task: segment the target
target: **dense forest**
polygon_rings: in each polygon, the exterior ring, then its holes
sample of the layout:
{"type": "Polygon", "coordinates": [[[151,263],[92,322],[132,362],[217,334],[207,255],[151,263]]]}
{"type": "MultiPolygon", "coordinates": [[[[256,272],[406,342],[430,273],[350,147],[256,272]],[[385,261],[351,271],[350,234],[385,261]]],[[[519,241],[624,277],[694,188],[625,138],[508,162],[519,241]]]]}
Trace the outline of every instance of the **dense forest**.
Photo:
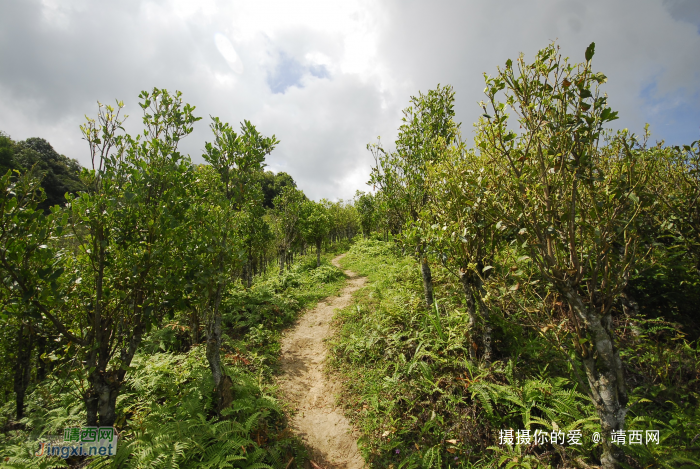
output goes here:
{"type": "Polygon", "coordinates": [[[607,128],[617,117],[602,89],[607,77],[593,68],[594,43],[587,48],[582,63],[570,63],[552,43],[527,64],[522,55],[486,77],[482,113],[468,142],[454,116],[454,89],[447,84],[410,98],[391,150],[379,140],[366,146],[374,161],[367,194],[358,190],[353,201],[309,201],[289,174],[265,171],[265,159],[280,142],[244,120],[239,130],[213,116],[202,164],[195,164],[177,149],[200,119],[180,94],[157,88],[139,95],[145,132],[134,136],[123,131],[122,104],[104,105],[81,128],[92,165],[84,169],[39,137],[17,142],[0,134],[2,182],[0,249],[0,322],[0,465],[7,467],[300,467],[320,469],[303,440],[289,425],[290,412],[276,384],[283,331],[318,302],[341,291],[346,275],[329,261],[342,252],[341,265],[368,278],[351,305],[337,312],[326,371],[341,384],[338,402],[359,433],[358,446],[368,467],[581,467],[699,467],[700,456],[700,140],[681,147],[652,142],[648,127],[641,135],[607,128]],[[114,427],[120,439],[112,457],[72,454],[36,457],[38,443],[81,427],[114,427]]]}

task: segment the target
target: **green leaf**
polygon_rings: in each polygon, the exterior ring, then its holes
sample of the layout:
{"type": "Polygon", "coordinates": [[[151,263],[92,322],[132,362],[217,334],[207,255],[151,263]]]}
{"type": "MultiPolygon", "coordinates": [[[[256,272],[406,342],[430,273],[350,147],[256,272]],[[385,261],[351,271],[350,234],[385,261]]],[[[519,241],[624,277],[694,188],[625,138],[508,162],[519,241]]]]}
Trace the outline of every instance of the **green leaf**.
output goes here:
{"type": "Polygon", "coordinates": [[[595,51],[595,44],[593,41],[587,48],[585,52],[585,57],[586,61],[590,61],[594,55],[595,51]]]}
{"type": "Polygon", "coordinates": [[[55,271],[48,277],[47,281],[52,282],[62,275],[65,270],[63,267],[61,267],[55,271]]]}

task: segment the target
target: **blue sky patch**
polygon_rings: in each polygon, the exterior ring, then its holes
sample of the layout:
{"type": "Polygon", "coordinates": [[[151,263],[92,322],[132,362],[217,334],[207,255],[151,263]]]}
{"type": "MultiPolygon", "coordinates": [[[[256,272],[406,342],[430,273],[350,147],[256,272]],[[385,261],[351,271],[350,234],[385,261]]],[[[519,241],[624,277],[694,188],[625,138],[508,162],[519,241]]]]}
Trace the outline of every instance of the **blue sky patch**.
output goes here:
{"type": "Polygon", "coordinates": [[[325,65],[318,65],[304,66],[299,61],[283,52],[279,53],[279,60],[273,71],[268,74],[267,81],[268,85],[273,93],[285,93],[287,89],[293,86],[304,88],[301,82],[304,75],[309,74],[318,78],[325,79],[330,78],[329,72],[325,65]]]}
{"type": "Polygon", "coordinates": [[[267,82],[273,93],[284,93],[289,87],[294,86],[301,87],[301,80],[305,72],[304,67],[292,57],[288,56],[284,52],[280,52],[280,59],[273,72],[268,75],[267,82]]]}
{"type": "Polygon", "coordinates": [[[309,67],[309,71],[312,76],[323,79],[330,78],[330,75],[328,70],[325,65],[321,64],[322,65],[313,65],[309,67]]]}
{"type": "Polygon", "coordinates": [[[644,103],[641,107],[644,120],[650,124],[651,136],[651,143],[663,137],[667,145],[676,145],[689,144],[693,141],[700,139],[700,93],[696,92],[693,94],[680,90],[664,95],[657,94],[657,84],[655,80],[641,90],[640,97],[644,103]]]}

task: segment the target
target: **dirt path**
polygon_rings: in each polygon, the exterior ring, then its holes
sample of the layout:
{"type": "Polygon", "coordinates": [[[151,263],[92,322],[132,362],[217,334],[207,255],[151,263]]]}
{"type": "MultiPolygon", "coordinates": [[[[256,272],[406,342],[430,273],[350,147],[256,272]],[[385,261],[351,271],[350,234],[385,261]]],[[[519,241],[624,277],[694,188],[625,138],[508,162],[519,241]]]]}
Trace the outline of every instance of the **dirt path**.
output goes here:
{"type": "MultiPolygon", "coordinates": [[[[292,405],[295,411],[291,422],[293,430],[302,438],[310,450],[312,460],[323,468],[361,469],[365,465],[358,450],[351,426],[341,410],[335,406],[335,397],[339,390],[339,384],[328,380],[323,371],[327,350],[324,340],[331,335],[330,325],[335,309],[342,308],[350,304],[352,293],[360,288],[366,280],[350,271],[343,271],[349,278],[346,285],[341,291],[339,297],[329,297],[319,303],[313,310],[306,312],[296,325],[287,331],[282,339],[282,349],[281,366],[283,374],[279,383],[283,394],[292,405]]],[[[333,259],[332,262],[336,267],[344,254],[333,259]]]]}

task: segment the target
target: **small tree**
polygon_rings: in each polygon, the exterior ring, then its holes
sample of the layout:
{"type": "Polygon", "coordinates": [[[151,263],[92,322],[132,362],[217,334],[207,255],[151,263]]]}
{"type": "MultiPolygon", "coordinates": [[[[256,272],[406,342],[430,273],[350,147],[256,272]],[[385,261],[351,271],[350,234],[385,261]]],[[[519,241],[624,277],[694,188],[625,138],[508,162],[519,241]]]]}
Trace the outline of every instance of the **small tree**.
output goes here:
{"type": "Polygon", "coordinates": [[[66,220],[57,207],[47,215],[38,207],[46,197],[38,179],[29,172],[19,175],[9,171],[0,178],[0,277],[2,283],[3,310],[0,314],[0,320],[16,334],[15,347],[12,353],[14,360],[14,387],[16,403],[16,417],[19,421],[24,415],[24,399],[30,379],[31,361],[36,340],[54,323],[56,328],[68,337],[76,338],[56,312],[61,309],[66,310],[62,297],[72,290],[72,285],[65,286],[62,276],[66,269],[63,251],[55,245],[55,238],[64,232],[66,220]]]}
{"type": "Polygon", "coordinates": [[[320,262],[321,246],[329,231],[329,219],[324,206],[318,203],[309,200],[304,211],[306,216],[302,223],[302,229],[304,237],[309,243],[316,246],[317,267],[320,267],[320,262]]]}
{"type": "Polygon", "coordinates": [[[355,207],[358,213],[363,234],[365,237],[369,237],[376,224],[378,215],[375,198],[371,193],[365,193],[357,190],[355,197],[355,207]]]}
{"type": "Polygon", "coordinates": [[[411,106],[405,109],[396,144],[396,153],[386,153],[379,144],[367,146],[376,158],[369,183],[385,193],[384,201],[397,215],[404,228],[403,242],[416,257],[420,264],[424,288],[425,302],[427,307],[431,307],[433,302],[432,276],[427,256],[425,240],[421,238],[418,222],[421,213],[428,200],[428,194],[425,181],[427,165],[438,161],[445,154],[444,149],[454,142],[459,126],[453,120],[454,91],[450,85],[442,88],[438,85],[435,90],[431,90],[424,96],[421,92],[418,97],[411,97],[411,106]]]}
{"type": "Polygon", "coordinates": [[[606,81],[604,74],[592,72],[591,64],[595,47],[592,43],[586,50],[584,63],[571,66],[554,45],[541,50],[532,64],[526,64],[521,54],[515,65],[510,59],[494,78],[486,77],[486,94],[491,115],[486,110],[478,125],[477,145],[487,161],[487,174],[500,189],[496,200],[501,226],[510,228],[541,274],[565,300],[574,314],[578,334],[575,347],[586,377],[589,394],[598,412],[603,432],[602,466],[606,468],[619,467],[623,452],[611,441],[611,432],[624,429],[627,398],[622,362],[616,346],[611,314],[613,305],[638,257],[639,238],[633,223],[641,208],[639,196],[650,169],[627,135],[621,133],[607,148],[598,148],[603,125],[617,117],[597,87],[606,81]],[[506,105],[516,113],[523,132],[519,134],[509,129],[506,105]],[[498,95],[503,90],[506,102],[499,102],[498,95]]]}
{"type": "MultiPolygon", "coordinates": [[[[493,196],[496,188],[489,178],[484,177],[483,161],[473,150],[467,150],[462,142],[449,148],[447,157],[437,164],[429,167],[427,182],[430,188],[431,200],[425,210],[425,218],[433,222],[427,230],[430,245],[442,261],[459,279],[465,294],[471,332],[478,325],[477,308],[481,314],[483,357],[486,362],[491,361],[491,331],[490,310],[485,300],[484,279],[493,267],[494,252],[499,241],[493,220],[493,196]]],[[[470,347],[470,354],[474,358],[476,351],[470,347]]]]}
{"type": "Polygon", "coordinates": [[[274,200],[274,208],[271,213],[275,235],[279,259],[279,270],[280,276],[284,271],[285,265],[287,261],[287,255],[290,249],[299,236],[301,227],[300,223],[303,205],[305,201],[305,197],[303,193],[292,186],[284,186],[280,194],[274,200]]]}
{"type": "Polygon", "coordinates": [[[663,149],[659,148],[654,150],[661,162],[659,169],[654,178],[653,191],[654,195],[662,204],[665,217],[662,221],[663,228],[674,234],[679,243],[693,260],[696,270],[700,272],[700,141],[696,141],[689,145],[663,149]]]}
{"type": "Polygon", "coordinates": [[[232,270],[240,264],[244,265],[250,261],[247,256],[254,245],[257,225],[246,216],[246,209],[259,207],[258,214],[262,211],[262,193],[259,182],[264,166],[265,156],[270,153],[278,142],[274,136],[267,138],[262,136],[250,122],[244,121],[239,135],[229,125],[214,117],[210,126],[215,136],[215,143],[206,142],[204,158],[219,176],[219,182],[205,185],[214,188],[201,200],[208,209],[195,211],[200,240],[197,244],[203,266],[199,281],[205,286],[206,302],[207,357],[214,380],[214,390],[217,414],[231,402],[230,390],[232,381],[225,374],[221,364],[220,354],[222,333],[220,304],[231,277],[232,270]]]}
{"type": "Polygon", "coordinates": [[[90,149],[92,169],[83,171],[82,178],[88,191],[69,199],[73,235],[79,240],[78,271],[82,278],[80,293],[80,310],[85,313],[84,335],[80,342],[84,347],[89,386],[85,393],[88,425],[110,426],[114,423],[116,402],[130,364],[145,333],[157,323],[167,308],[167,290],[163,288],[177,271],[172,265],[178,261],[169,255],[169,247],[183,225],[186,207],[186,189],[191,181],[191,163],[177,149],[180,140],[192,132],[194,122],[200,119],[192,114],[194,107],[182,103],[181,93],[171,94],[164,90],[154,89],[152,93],[142,92],[140,96],[146,130],[135,138],[119,134],[123,129],[118,110],[100,105],[98,120],[89,119],[81,129],[90,149]]]}

